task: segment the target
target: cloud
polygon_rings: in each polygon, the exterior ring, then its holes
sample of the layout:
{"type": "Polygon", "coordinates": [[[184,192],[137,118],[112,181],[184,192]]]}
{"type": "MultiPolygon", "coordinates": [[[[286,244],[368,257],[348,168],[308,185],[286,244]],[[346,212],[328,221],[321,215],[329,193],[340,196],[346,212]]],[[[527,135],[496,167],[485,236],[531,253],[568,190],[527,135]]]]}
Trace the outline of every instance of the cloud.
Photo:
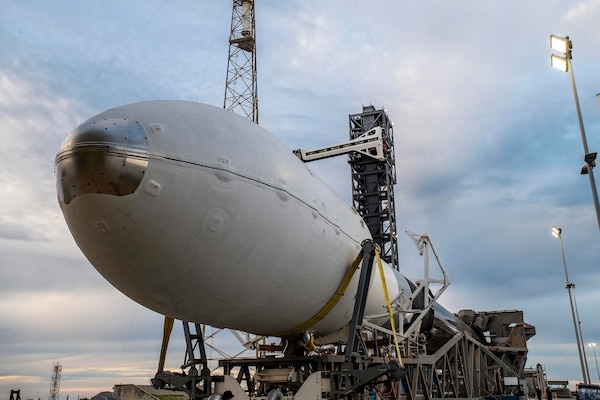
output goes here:
{"type": "MultiPolygon", "coordinates": [[[[569,34],[574,43],[574,69],[591,151],[598,150],[598,42],[593,30],[600,11],[598,0],[542,6],[529,2],[446,4],[427,2],[402,3],[377,0],[368,2],[269,1],[257,5],[260,121],[291,149],[317,147],[347,140],[349,116],[368,104],[386,108],[393,121],[397,171],[396,204],[398,231],[428,232],[453,282],[440,301],[451,311],[522,308],[527,321],[537,326],[537,335],[530,343],[530,363],[544,363],[551,378],[575,380],[579,375],[559,243],[550,234],[551,225],[561,226],[570,277],[575,283],[585,340],[594,340],[600,333],[593,305],[598,303],[597,228],[587,177],[579,175],[583,153],[569,77],[548,67],[550,33],[569,34]]],[[[223,98],[230,17],[229,4],[154,1],[133,8],[125,3],[49,3],[32,8],[26,3],[7,3],[0,18],[0,40],[5,46],[5,57],[0,58],[0,122],[3,145],[0,149],[2,194],[0,198],[0,280],[3,295],[0,299],[0,354],[6,355],[0,370],[0,392],[20,385],[26,398],[46,397],[53,362],[59,360],[64,366],[62,392],[90,396],[120,383],[145,383],[153,375],[162,331],[162,317],[135,304],[110,286],[87,262],[71,237],[56,202],[54,156],[66,134],[89,117],[114,106],[137,101],[163,98],[198,100],[220,107],[223,98]]],[[[350,173],[344,157],[309,164],[338,193],[350,203],[350,173]]],[[[414,280],[422,276],[422,261],[409,239],[400,234],[400,269],[414,280]]],[[[177,370],[184,352],[181,327],[176,325],[168,365],[177,370]]],[[[212,341],[234,355],[238,346],[225,333],[212,341]]]]}

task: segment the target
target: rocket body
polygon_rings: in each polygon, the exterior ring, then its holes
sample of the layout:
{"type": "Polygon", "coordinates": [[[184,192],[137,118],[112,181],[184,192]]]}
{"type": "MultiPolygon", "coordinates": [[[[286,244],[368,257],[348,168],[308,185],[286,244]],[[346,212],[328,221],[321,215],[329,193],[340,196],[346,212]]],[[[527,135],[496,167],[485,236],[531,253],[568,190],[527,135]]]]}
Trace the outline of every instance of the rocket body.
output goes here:
{"type": "MultiPolygon", "coordinates": [[[[368,228],[358,214],[275,137],[254,123],[225,110],[197,103],[177,101],[151,101],[114,108],[91,118],[70,133],[63,143],[56,159],[58,200],[70,230],[79,247],[94,267],[116,288],[145,307],[174,318],[265,335],[284,335],[313,320],[308,330],[325,336],[341,329],[351,320],[359,273],[354,275],[343,295],[321,319],[314,318],[325,305],[330,304],[342,280],[361,249],[361,242],[371,238],[368,228]]],[[[380,274],[374,273],[364,314],[382,314],[386,311],[380,274]]],[[[402,300],[410,296],[410,289],[404,277],[383,263],[390,298],[402,300]]]]}

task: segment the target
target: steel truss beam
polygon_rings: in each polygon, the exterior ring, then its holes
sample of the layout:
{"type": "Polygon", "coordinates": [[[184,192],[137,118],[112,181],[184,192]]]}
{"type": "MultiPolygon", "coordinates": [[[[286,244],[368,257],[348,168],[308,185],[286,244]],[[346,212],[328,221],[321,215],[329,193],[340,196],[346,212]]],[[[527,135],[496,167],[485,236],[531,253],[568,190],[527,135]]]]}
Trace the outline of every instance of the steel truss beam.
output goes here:
{"type": "Polygon", "coordinates": [[[416,358],[403,358],[408,377],[408,386],[405,390],[409,400],[422,399],[429,400],[446,398],[451,399],[474,398],[482,398],[488,395],[495,395],[502,394],[502,379],[509,376],[518,378],[522,372],[522,362],[513,364],[515,354],[525,354],[527,349],[491,349],[459,331],[451,340],[431,355],[422,355],[416,358]]]}

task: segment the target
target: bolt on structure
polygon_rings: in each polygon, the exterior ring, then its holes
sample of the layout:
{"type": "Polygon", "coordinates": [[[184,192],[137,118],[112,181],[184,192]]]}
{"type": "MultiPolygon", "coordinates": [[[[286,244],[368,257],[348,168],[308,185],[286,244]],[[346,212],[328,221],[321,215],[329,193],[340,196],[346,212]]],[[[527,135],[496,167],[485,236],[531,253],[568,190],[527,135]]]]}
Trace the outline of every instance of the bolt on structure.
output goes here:
{"type": "Polygon", "coordinates": [[[233,6],[229,47],[224,106],[227,110],[236,112],[258,124],[257,72],[256,53],[256,36],[255,23],[254,0],[233,0],[233,6]]]}
{"type": "Polygon", "coordinates": [[[49,396],[49,400],[58,400],[60,384],[62,370],[62,366],[56,362],[53,366],[53,370],[52,374],[50,391],[49,396]]]}
{"type": "Polygon", "coordinates": [[[354,152],[349,154],[349,163],[351,167],[353,192],[353,205],[368,226],[374,241],[380,246],[382,259],[398,270],[398,257],[394,192],[393,187],[396,181],[392,123],[389,119],[385,110],[376,110],[373,105],[363,106],[363,113],[349,115],[350,140],[355,139],[375,127],[381,127],[384,146],[385,161],[380,161],[360,153],[354,152]]]}

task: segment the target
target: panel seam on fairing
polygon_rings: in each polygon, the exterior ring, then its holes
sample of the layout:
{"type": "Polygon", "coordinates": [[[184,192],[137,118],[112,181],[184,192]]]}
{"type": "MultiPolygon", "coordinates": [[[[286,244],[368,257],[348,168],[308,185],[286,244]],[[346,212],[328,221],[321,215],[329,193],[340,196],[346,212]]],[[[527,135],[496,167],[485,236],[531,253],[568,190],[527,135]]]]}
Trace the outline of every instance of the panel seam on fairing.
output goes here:
{"type": "Polygon", "coordinates": [[[260,184],[288,194],[288,195],[304,205],[308,208],[315,211],[317,213],[332,226],[336,227],[349,239],[356,243],[360,241],[355,240],[352,236],[345,232],[337,223],[333,222],[319,211],[317,208],[293,194],[289,191],[281,187],[276,186],[258,178],[245,175],[227,168],[220,168],[213,165],[191,161],[179,158],[170,157],[165,155],[149,154],[150,158],[158,160],[172,161],[173,162],[186,164],[204,168],[226,172],[237,176],[260,184]]]}

